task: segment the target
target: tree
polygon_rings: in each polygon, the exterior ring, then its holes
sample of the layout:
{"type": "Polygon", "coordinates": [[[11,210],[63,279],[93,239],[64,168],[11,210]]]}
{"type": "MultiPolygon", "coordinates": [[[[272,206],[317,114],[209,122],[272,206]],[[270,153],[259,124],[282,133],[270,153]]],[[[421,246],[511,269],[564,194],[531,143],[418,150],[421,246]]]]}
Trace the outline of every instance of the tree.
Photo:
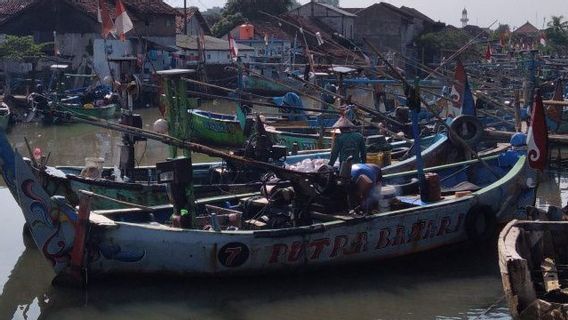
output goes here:
{"type": "Polygon", "coordinates": [[[298,3],[294,0],[228,0],[223,9],[221,19],[212,26],[212,32],[215,36],[219,37],[224,35],[238,24],[248,20],[254,20],[260,18],[266,18],[266,16],[260,12],[265,12],[274,15],[279,15],[289,10],[294,5],[298,3]]]}
{"type": "Polygon", "coordinates": [[[32,36],[25,36],[21,37],[9,35],[7,35],[5,41],[0,44],[0,58],[12,60],[23,60],[27,58],[35,58],[40,57],[44,55],[43,50],[46,44],[36,44],[32,36]]]}
{"type": "Polygon", "coordinates": [[[550,53],[564,53],[568,52],[568,22],[564,20],[564,16],[552,16],[547,26],[548,27],[545,31],[547,42],[547,51],[550,53]]]}

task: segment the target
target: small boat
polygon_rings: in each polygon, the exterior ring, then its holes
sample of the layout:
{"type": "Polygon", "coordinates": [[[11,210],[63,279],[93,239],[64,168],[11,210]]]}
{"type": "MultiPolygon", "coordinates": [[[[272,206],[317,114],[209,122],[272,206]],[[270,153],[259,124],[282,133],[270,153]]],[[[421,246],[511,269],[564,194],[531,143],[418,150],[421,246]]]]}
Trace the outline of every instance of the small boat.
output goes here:
{"type": "Polygon", "coordinates": [[[93,117],[101,119],[111,119],[115,118],[118,110],[120,110],[120,106],[112,103],[107,105],[99,106],[95,106],[92,104],[82,104],[62,103],[58,103],[56,109],[59,111],[65,111],[74,113],[80,115],[93,117]]]}
{"type": "Polygon", "coordinates": [[[9,108],[7,104],[3,102],[0,105],[0,130],[7,130],[10,124],[11,117],[11,113],[9,108]]]}
{"type": "MultiPolygon", "coordinates": [[[[473,160],[426,169],[427,174],[439,177],[439,194],[430,191],[428,199],[421,200],[413,188],[402,187],[401,183],[412,180],[416,171],[383,176],[384,192],[379,209],[366,212],[360,211],[361,200],[353,195],[353,185],[339,176],[323,173],[298,175],[283,169],[278,174],[292,180],[292,186],[265,190],[256,197],[235,195],[218,200],[198,199],[201,208],[191,220],[192,228],[175,227],[171,225],[172,206],[162,206],[147,210],[137,209],[91,212],[88,207],[88,197],[83,197],[78,210],[66,204],[62,197],[50,197],[19,154],[12,149],[5,136],[0,133],[0,156],[3,176],[14,197],[18,199],[32,236],[45,258],[51,262],[57,275],[54,283],[64,283],[68,280],[83,283],[82,273],[94,277],[108,274],[215,275],[254,274],[258,272],[283,271],[399,257],[468,241],[478,241],[494,234],[498,224],[526,215],[524,208],[533,201],[534,187],[526,183],[533,172],[528,169],[526,156],[521,152],[511,151],[479,161],[473,160]]],[[[172,183],[176,180],[168,170],[161,173],[172,183]]]]}
{"type": "Polygon", "coordinates": [[[239,147],[243,145],[247,138],[243,130],[239,121],[236,116],[211,112],[197,109],[191,109],[189,111],[191,115],[190,119],[191,123],[192,136],[192,140],[209,145],[232,147],[239,147]]]}
{"type": "Polygon", "coordinates": [[[513,319],[568,319],[568,292],[567,288],[568,270],[568,257],[566,248],[568,247],[568,223],[565,216],[558,208],[555,213],[546,217],[565,220],[563,221],[512,221],[506,225],[500,234],[498,242],[499,264],[505,294],[513,319]]]}
{"type": "MultiPolygon", "coordinates": [[[[245,143],[250,133],[245,124],[244,130],[238,118],[234,115],[216,113],[198,109],[190,109],[191,118],[192,140],[200,143],[222,147],[240,147],[245,143]]],[[[324,138],[325,143],[322,143],[317,125],[317,117],[307,117],[305,121],[296,121],[292,124],[296,127],[291,127],[292,123],[285,119],[281,118],[278,119],[270,118],[265,121],[269,124],[267,132],[274,140],[290,148],[296,143],[300,150],[310,150],[330,147],[331,138],[324,138]]]]}

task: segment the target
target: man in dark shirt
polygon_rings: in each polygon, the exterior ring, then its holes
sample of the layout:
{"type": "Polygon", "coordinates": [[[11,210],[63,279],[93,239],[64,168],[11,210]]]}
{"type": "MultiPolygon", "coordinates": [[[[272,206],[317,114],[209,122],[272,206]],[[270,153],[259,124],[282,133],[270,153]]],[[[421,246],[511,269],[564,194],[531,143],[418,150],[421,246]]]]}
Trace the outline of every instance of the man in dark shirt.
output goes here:
{"type": "Polygon", "coordinates": [[[340,164],[341,163],[351,156],[353,157],[353,163],[366,163],[366,154],[365,139],[361,133],[354,131],[355,127],[351,122],[342,115],[337,122],[332,127],[340,130],[340,134],[335,139],[331,153],[329,165],[333,166],[339,157],[340,164]]]}

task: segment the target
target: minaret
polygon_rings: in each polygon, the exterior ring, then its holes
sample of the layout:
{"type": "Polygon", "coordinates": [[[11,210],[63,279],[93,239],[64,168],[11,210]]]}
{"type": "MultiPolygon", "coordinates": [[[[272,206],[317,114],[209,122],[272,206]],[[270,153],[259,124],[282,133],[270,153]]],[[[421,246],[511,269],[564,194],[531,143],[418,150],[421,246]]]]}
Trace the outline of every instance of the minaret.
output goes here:
{"type": "Polygon", "coordinates": [[[462,17],[460,21],[462,22],[462,28],[467,26],[469,21],[468,16],[467,18],[468,13],[465,7],[462,12],[462,17]]]}

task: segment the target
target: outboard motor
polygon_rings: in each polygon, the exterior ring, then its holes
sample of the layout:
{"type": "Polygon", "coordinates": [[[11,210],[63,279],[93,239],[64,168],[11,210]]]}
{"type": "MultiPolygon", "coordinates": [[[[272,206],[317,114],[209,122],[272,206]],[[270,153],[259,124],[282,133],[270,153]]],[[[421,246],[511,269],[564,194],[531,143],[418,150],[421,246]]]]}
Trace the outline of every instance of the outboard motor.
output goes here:
{"type": "Polygon", "coordinates": [[[169,159],[165,162],[157,163],[156,167],[158,179],[158,183],[163,183],[167,184],[168,196],[174,207],[174,226],[185,228],[190,228],[194,227],[194,222],[195,212],[193,212],[194,202],[192,184],[192,163],[190,158],[177,158],[175,159],[169,159]]]}
{"type": "MultiPolygon", "coordinates": [[[[119,168],[123,176],[132,177],[133,171],[135,167],[135,146],[136,142],[140,141],[144,141],[147,139],[142,137],[126,133],[122,135],[122,142],[120,154],[119,168]]],[[[141,129],[143,125],[141,116],[138,114],[123,113],[120,120],[120,124],[137,128],[141,129]]]]}

